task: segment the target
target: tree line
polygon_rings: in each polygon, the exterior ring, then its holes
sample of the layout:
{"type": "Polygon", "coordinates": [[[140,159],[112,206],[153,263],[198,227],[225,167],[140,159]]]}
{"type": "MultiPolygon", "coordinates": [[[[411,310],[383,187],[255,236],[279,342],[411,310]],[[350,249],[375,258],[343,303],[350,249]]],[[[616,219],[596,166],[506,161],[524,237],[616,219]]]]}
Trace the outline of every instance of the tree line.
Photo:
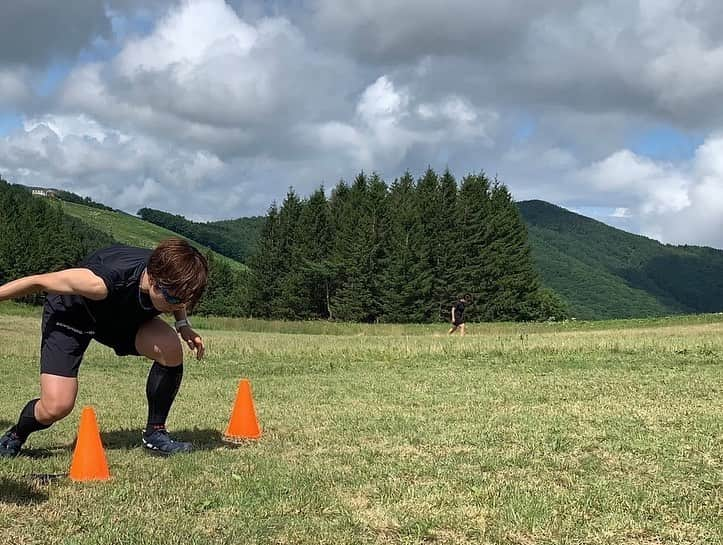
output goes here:
{"type": "MultiPolygon", "coordinates": [[[[0,284],[25,276],[74,267],[91,252],[115,242],[111,237],[64,213],[59,202],[33,197],[27,189],[19,186],[13,186],[0,178],[0,284]]],[[[35,303],[40,300],[40,296],[28,298],[35,303]]]]}
{"type": "Polygon", "coordinates": [[[250,312],[257,317],[287,319],[330,319],[364,322],[434,322],[448,319],[451,303],[468,292],[474,300],[468,311],[469,320],[540,320],[565,318],[565,307],[551,291],[542,288],[531,259],[525,226],[506,186],[482,173],[466,175],[459,184],[448,170],[441,175],[430,169],[417,181],[408,172],[388,186],[377,174],[360,173],[350,185],[341,180],[327,199],[323,186],[307,198],[301,198],[291,188],[280,207],[275,203],[269,208],[255,255],[249,263],[253,275],[250,312]]]}
{"type": "MultiPolygon", "coordinates": [[[[60,200],[34,197],[26,187],[10,184],[0,178],[0,284],[25,276],[50,272],[76,267],[91,253],[98,249],[119,243],[112,236],[91,227],[81,220],[65,214],[60,200]]],[[[209,286],[195,312],[202,314],[213,314],[225,316],[247,316],[249,311],[248,272],[234,269],[227,263],[209,253],[206,257],[209,262],[209,286]]],[[[43,301],[43,293],[24,298],[26,302],[37,304],[43,301]]],[[[63,199],[71,193],[65,192],[58,197],[63,199]]]]}
{"type": "MultiPolygon", "coordinates": [[[[327,197],[322,187],[307,198],[301,198],[291,189],[280,207],[273,203],[266,214],[255,254],[247,261],[250,271],[237,270],[209,255],[210,273],[208,290],[196,311],[202,314],[290,319],[326,319],[368,322],[433,322],[448,319],[450,306],[456,298],[469,292],[474,300],[468,311],[469,320],[539,320],[565,317],[565,309],[553,293],[542,288],[532,264],[525,226],[506,187],[481,173],[465,176],[459,184],[448,170],[440,176],[430,169],[416,181],[409,172],[388,186],[378,175],[360,173],[350,185],[341,180],[327,197]]],[[[27,188],[0,181],[0,284],[22,276],[77,266],[90,252],[116,242],[113,238],[64,213],[60,202],[32,197],[27,188]]]]}

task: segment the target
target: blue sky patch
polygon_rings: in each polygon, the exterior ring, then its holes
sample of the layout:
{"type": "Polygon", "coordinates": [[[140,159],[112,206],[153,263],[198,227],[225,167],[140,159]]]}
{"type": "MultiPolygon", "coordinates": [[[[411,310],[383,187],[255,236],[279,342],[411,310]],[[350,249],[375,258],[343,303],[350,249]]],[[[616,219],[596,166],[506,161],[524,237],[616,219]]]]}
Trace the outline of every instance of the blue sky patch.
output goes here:
{"type": "Polygon", "coordinates": [[[37,79],[33,87],[37,95],[44,97],[48,97],[55,93],[65,79],[73,68],[73,64],[63,61],[57,61],[50,64],[43,74],[37,79]]]}
{"type": "Polygon", "coordinates": [[[23,125],[23,118],[19,113],[10,111],[11,112],[4,112],[0,111],[0,136],[4,136],[22,127],[23,125]]]}
{"type": "Polygon", "coordinates": [[[525,142],[529,140],[534,133],[536,128],[536,124],[533,118],[527,115],[522,115],[515,125],[514,134],[515,137],[518,142],[525,142]]]}
{"type": "Polygon", "coordinates": [[[630,150],[639,155],[643,155],[656,160],[677,161],[690,159],[694,154],[695,150],[705,141],[702,136],[681,131],[669,126],[658,126],[651,129],[639,132],[631,137],[629,146],[630,150]]]}

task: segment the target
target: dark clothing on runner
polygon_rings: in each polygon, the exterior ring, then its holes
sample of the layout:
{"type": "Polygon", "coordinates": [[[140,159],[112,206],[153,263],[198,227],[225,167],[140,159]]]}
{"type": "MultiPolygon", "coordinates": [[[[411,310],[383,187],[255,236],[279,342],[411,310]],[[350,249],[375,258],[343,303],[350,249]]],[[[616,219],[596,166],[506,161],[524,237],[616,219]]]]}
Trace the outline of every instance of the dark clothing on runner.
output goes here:
{"type": "Polygon", "coordinates": [[[464,319],[465,303],[462,301],[457,301],[454,306],[454,318],[453,325],[458,326],[464,323],[464,319]]]}
{"type": "Polygon", "coordinates": [[[116,245],[98,251],[90,255],[80,266],[90,270],[104,281],[108,291],[107,297],[100,301],[91,300],[79,295],[48,295],[43,314],[41,355],[41,372],[70,377],[76,377],[84,353],[92,339],[112,348],[119,355],[138,355],[135,345],[135,337],[140,325],[161,314],[152,304],[149,295],[141,292],[139,283],[153,251],[121,245],[116,245]]]}

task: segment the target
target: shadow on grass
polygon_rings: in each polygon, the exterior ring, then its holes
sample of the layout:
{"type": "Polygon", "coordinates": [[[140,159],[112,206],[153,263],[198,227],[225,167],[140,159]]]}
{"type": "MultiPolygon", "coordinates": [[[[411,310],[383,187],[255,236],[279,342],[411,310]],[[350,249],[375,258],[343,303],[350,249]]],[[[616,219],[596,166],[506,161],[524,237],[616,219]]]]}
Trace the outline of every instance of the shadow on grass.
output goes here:
{"type": "Polygon", "coordinates": [[[0,502],[3,503],[19,505],[31,505],[41,503],[48,500],[48,494],[42,491],[37,490],[33,485],[24,482],[2,477],[0,477],[0,502]]]}
{"type": "Polygon", "coordinates": [[[57,446],[59,447],[43,448],[23,448],[20,452],[20,456],[22,456],[34,459],[43,459],[58,455],[60,453],[68,450],[68,446],[57,446]]]}
{"type": "Polygon", "coordinates": [[[3,433],[17,422],[11,421],[3,419],[0,419],[0,433],[3,433]]]}
{"type": "MultiPolygon", "coordinates": [[[[170,434],[172,438],[178,441],[184,441],[191,442],[195,450],[213,450],[224,446],[221,440],[221,434],[218,430],[198,429],[182,429],[178,430],[171,430],[170,434]]],[[[106,449],[132,449],[141,447],[141,437],[144,430],[140,429],[124,429],[105,432],[101,432],[101,439],[103,444],[106,449]]]]}

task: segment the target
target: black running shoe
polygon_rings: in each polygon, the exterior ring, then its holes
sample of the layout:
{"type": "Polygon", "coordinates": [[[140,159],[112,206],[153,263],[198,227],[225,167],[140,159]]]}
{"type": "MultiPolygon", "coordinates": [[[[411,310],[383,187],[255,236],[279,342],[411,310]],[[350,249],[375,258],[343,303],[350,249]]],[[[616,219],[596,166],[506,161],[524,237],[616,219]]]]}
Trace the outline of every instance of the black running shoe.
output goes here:
{"type": "Polygon", "coordinates": [[[14,427],[6,432],[0,439],[0,457],[14,457],[18,455],[24,442],[17,434],[14,427]]]}
{"type": "Polygon", "coordinates": [[[174,441],[169,435],[166,429],[162,428],[148,432],[144,432],[142,439],[143,446],[154,453],[166,456],[181,453],[191,452],[193,449],[191,442],[174,441]]]}

